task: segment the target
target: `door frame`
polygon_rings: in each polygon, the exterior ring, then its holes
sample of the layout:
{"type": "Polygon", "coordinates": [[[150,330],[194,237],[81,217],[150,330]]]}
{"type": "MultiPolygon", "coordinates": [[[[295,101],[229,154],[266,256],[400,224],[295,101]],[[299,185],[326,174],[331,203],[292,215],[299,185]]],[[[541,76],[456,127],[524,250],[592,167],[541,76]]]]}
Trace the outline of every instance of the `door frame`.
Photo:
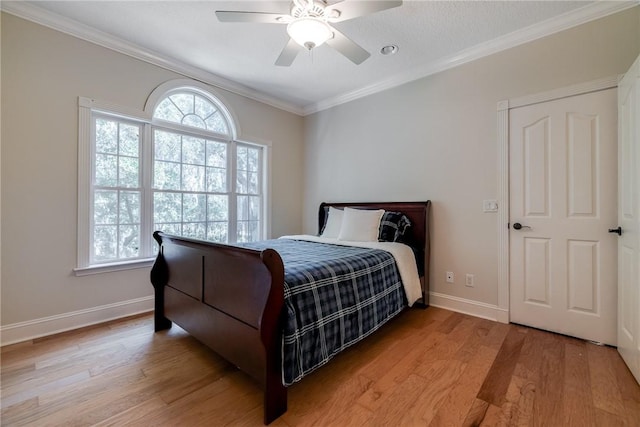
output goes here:
{"type": "Polygon", "coordinates": [[[498,187],[497,199],[499,208],[497,225],[498,241],[498,300],[497,321],[509,324],[510,318],[509,296],[510,290],[510,273],[509,268],[510,258],[509,235],[510,231],[509,222],[510,191],[509,146],[509,110],[515,108],[536,104],[617,87],[622,75],[618,75],[540,93],[497,102],[497,133],[498,155],[498,187]]]}

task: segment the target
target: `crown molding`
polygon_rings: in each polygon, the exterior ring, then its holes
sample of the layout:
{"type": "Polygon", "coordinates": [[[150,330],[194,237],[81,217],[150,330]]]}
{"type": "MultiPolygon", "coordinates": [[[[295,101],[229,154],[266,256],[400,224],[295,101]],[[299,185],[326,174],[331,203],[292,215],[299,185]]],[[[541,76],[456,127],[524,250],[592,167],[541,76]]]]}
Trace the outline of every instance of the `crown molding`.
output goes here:
{"type": "Polygon", "coordinates": [[[296,105],[291,104],[265,94],[252,88],[184,63],[175,59],[119,38],[78,22],[40,8],[29,3],[18,1],[0,1],[0,10],[18,17],[53,29],[89,42],[118,52],[213,86],[217,88],[231,92],[297,115],[303,115],[303,109],[296,105]]]}
{"type": "Polygon", "coordinates": [[[417,80],[481,58],[564,30],[638,6],[638,0],[632,1],[597,1],[581,8],[511,33],[507,35],[472,47],[424,66],[416,68],[366,87],[301,107],[263,93],[257,90],[198,68],[95,29],[80,23],[42,9],[29,3],[17,1],[8,1],[0,2],[0,10],[19,17],[135,58],[216,87],[300,116],[305,116],[417,80]]]}
{"type": "Polygon", "coordinates": [[[638,0],[633,1],[598,1],[575,10],[534,25],[515,31],[499,38],[482,43],[421,67],[416,68],[369,86],[312,104],[305,107],[303,112],[305,116],[324,110],[416,80],[429,76],[519,45],[523,44],[608,16],[639,5],[638,0]]]}

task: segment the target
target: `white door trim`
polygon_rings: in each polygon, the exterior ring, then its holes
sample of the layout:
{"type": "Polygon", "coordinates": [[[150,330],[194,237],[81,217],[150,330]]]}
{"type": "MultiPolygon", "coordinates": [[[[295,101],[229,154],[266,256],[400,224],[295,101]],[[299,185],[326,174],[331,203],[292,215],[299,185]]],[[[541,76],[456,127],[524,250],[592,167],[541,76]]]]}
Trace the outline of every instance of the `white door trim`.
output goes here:
{"type": "Polygon", "coordinates": [[[498,155],[498,173],[497,198],[499,207],[497,228],[498,238],[498,308],[507,313],[507,324],[510,318],[509,303],[509,291],[510,287],[509,276],[509,207],[510,203],[509,194],[509,110],[515,108],[558,99],[607,89],[617,87],[620,76],[612,76],[605,78],[591,81],[532,95],[501,101],[497,103],[497,133],[498,155]]]}

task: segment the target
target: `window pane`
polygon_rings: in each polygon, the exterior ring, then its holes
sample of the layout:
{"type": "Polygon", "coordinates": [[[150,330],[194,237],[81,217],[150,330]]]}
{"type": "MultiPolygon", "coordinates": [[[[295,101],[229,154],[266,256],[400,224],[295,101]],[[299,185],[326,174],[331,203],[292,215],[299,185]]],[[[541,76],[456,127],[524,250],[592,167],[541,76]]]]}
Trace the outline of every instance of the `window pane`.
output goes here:
{"type": "Polygon", "coordinates": [[[181,235],[182,231],[181,223],[155,223],[154,226],[154,230],[162,231],[163,232],[168,234],[177,235],[181,235]]]}
{"type": "Polygon", "coordinates": [[[238,196],[237,199],[237,219],[241,221],[243,220],[247,220],[249,219],[248,215],[249,207],[249,197],[247,196],[238,196]]]}
{"type": "Polygon", "coordinates": [[[140,127],[126,124],[120,124],[120,130],[119,153],[121,155],[135,157],[139,157],[139,128],[140,127]]]}
{"type": "Polygon", "coordinates": [[[249,175],[248,190],[247,192],[250,194],[257,194],[259,193],[258,188],[258,174],[255,172],[249,172],[248,175],[249,175]]]}
{"type": "Polygon", "coordinates": [[[249,220],[256,221],[260,219],[260,197],[249,197],[249,220]]]}
{"type": "Polygon", "coordinates": [[[118,146],[118,126],[117,122],[98,118],[95,120],[96,144],[96,153],[104,153],[117,154],[118,146]]]}
{"type": "Polygon", "coordinates": [[[120,156],[119,167],[119,186],[122,187],[135,188],[139,187],[139,177],[138,173],[139,169],[139,163],[138,158],[130,157],[126,157],[120,156]]]}
{"type": "Polygon", "coordinates": [[[260,239],[259,226],[259,222],[257,221],[249,221],[248,224],[248,235],[247,237],[248,241],[257,241],[260,239]]]}
{"type": "Polygon", "coordinates": [[[248,155],[246,147],[238,147],[237,150],[237,169],[240,171],[246,171],[247,169],[247,155],[248,155]]]}
{"type": "Polygon", "coordinates": [[[154,112],[154,118],[162,119],[187,126],[208,130],[227,135],[229,134],[229,128],[226,120],[215,104],[203,97],[192,92],[187,91],[182,93],[173,94],[159,103],[154,112]]]}
{"type": "Polygon", "coordinates": [[[155,159],[160,160],[165,160],[169,161],[180,162],[181,158],[181,137],[177,134],[159,131],[154,131],[154,145],[155,159]]]}
{"type": "Polygon", "coordinates": [[[187,191],[192,191],[201,192],[205,191],[205,167],[201,166],[183,165],[182,170],[182,190],[187,191]]]}
{"type": "Polygon", "coordinates": [[[228,196],[224,195],[210,195],[207,197],[208,203],[208,214],[207,221],[228,221],[228,196]]]}
{"type": "Polygon", "coordinates": [[[195,95],[195,113],[201,117],[201,118],[206,119],[217,111],[211,102],[207,100],[200,96],[195,95]]]}
{"type": "Polygon", "coordinates": [[[211,241],[222,243],[228,243],[228,222],[214,222],[208,224],[207,231],[207,239],[211,241]]]}
{"type": "Polygon", "coordinates": [[[95,185],[113,187],[117,186],[118,182],[117,176],[118,170],[118,156],[114,155],[100,154],[96,154],[95,175],[95,185]]]}
{"type": "Polygon", "coordinates": [[[126,192],[122,191],[120,195],[119,224],[140,224],[140,211],[141,207],[140,202],[140,192],[126,192]]]}
{"type": "Polygon", "coordinates": [[[165,98],[156,108],[154,112],[154,118],[157,118],[173,122],[180,123],[183,115],[179,110],[169,98],[165,98]]]}
{"type": "Polygon", "coordinates": [[[205,223],[183,223],[182,236],[205,240],[206,238],[206,230],[205,223]]]}
{"type": "Polygon", "coordinates": [[[188,115],[186,114],[194,113],[195,108],[194,103],[194,95],[187,93],[180,94],[171,95],[170,98],[176,105],[183,115],[188,115]]]}
{"type": "Polygon", "coordinates": [[[213,141],[207,141],[207,151],[206,166],[212,166],[222,168],[227,168],[227,144],[213,141]]]}
{"type": "Polygon", "coordinates": [[[236,192],[241,193],[247,193],[248,186],[247,185],[247,172],[238,170],[237,172],[236,191],[236,192]]]}
{"type": "Polygon", "coordinates": [[[227,173],[226,169],[214,168],[207,168],[207,192],[226,192],[227,190],[226,177],[227,179],[227,173]]]}
{"type": "Polygon", "coordinates": [[[206,198],[204,194],[185,194],[183,197],[183,221],[187,222],[206,221],[206,198]]]}
{"type": "Polygon", "coordinates": [[[139,256],[139,247],[140,235],[139,226],[135,225],[124,225],[119,227],[119,258],[130,258],[139,256]]]}
{"type": "Polygon", "coordinates": [[[256,241],[260,240],[259,221],[239,221],[237,225],[237,236],[238,242],[247,242],[256,241]]]}
{"type": "Polygon", "coordinates": [[[154,223],[163,223],[180,222],[182,217],[182,198],[180,193],[172,193],[156,192],[154,195],[154,223]]]}
{"type": "Polygon", "coordinates": [[[103,261],[117,258],[117,226],[106,226],[102,225],[94,227],[94,255],[96,261],[103,261]]]}
{"type": "Polygon", "coordinates": [[[244,221],[238,221],[237,224],[237,242],[241,243],[250,241],[249,240],[249,236],[248,223],[244,221]]]}
{"type": "Polygon", "coordinates": [[[182,124],[188,126],[199,128],[206,129],[206,124],[204,120],[198,116],[193,114],[190,114],[185,116],[182,120],[182,124]]]}
{"type": "Polygon", "coordinates": [[[187,137],[183,137],[182,154],[182,162],[191,164],[200,165],[205,165],[205,140],[191,137],[187,137]]]}
{"type": "Polygon", "coordinates": [[[229,135],[229,130],[226,121],[223,117],[220,112],[216,112],[211,116],[205,119],[206,124],[208,129],[215,132],[222,134],[229,135]]]}
{"type": "Polygon", "coordinates": [[[160,161],[155,161],[154,166],[154,188],[159,189],[163,189],[180,190],[180,170],[181,172],[180,164],[160,161]]]}
{"type": "Polygon", "coordinates": [[[107,191],[97,190],[94,195],[94,222],[96,225],[109,224],[117,224],[117,209],[118,205],[117,198],[117,191],[107,191]]]}
{"type": "Polygon", "coordinates": [[[251,148],[253,149],[248,149],[248,170],[250,171],[254,171],[254,172],[258,171],[259,155],[259,150],[255,149],[251,148]]]}

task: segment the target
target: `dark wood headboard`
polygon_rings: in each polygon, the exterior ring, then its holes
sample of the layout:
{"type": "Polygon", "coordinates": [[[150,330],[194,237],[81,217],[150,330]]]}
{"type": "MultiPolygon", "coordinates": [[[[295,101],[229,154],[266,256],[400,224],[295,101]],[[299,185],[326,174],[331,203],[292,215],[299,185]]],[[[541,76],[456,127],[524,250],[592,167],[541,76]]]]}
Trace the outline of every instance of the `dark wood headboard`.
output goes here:
{"type": "Polygon", "coordinates": [[[423,273],[421,280],[423,287],[424,301],[428,306],[428,294],[430,247],[429,218],[431,203],[430,201],[423,201],[419,202],[350,202],[328,203],[324,202],[320,204],[318,215],[318,234],[323,229],[326,219],[326,214],[328,207],[341,208],[347,207],[365,209],[383,209],[387,211],[402,212],[409,218],[412,224],[405,239],[407,244],[422,252],[417,256],[418,270],[423,273]]]}

